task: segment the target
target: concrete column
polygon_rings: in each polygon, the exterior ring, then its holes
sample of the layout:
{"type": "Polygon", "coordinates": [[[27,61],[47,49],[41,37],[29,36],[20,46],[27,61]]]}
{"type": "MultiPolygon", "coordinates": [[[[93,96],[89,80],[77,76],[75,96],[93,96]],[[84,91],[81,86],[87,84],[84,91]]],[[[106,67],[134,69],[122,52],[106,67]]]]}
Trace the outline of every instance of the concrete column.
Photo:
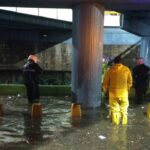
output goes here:
{"type": "Polygon", "coordinates": [[[140,52],[140,56],[144,58],[145,62],[146,65],[150,66],[150,37],[143,37],[142,40],[140,52]]]}
{"type": "Polygon", "coordinates": [[[101,84],[101,75],[102,65],[103,43],[103,31],[104,9],[101,5],[93,3],[88,3],[90,4],[78,4],[80,5],[74,7],[73,10],[73,44],[74,50],[73,48],[72,65],[72,97],[73,103],[80,103],[82,107],[87,108],[93,108],[98,107],[100,106],[101,84]]]}

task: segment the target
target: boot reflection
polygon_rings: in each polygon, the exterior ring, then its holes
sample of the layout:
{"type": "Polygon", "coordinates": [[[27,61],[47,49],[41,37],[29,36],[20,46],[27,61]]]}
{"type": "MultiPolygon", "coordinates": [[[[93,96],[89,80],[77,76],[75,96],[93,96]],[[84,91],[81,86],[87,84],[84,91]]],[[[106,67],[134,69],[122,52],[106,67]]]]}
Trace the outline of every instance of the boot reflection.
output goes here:
{"type": "Polygon", "coordinates": [[[112,131],[112,135],[111,133],[112,136],[112,140],[114,146],[115,144],[116,149],[121,150],[127,150],[127,127],[125,126],[113,126],[112,131]]]}

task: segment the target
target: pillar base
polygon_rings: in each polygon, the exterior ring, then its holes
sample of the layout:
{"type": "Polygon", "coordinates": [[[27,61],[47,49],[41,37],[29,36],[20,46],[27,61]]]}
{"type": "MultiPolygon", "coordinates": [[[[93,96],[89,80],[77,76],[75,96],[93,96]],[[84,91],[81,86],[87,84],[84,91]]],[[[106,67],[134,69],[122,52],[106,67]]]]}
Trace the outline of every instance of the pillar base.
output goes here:
{"type": "Polygon", "coordinates": [[[42,117],[42,107],[40,103],[35,103],[32,105],[32,109],[31,116],[34,117],[42,117]]]}
{"type": "Polygon", "coordinates": [[[71,106],[71,116],[74,117],[81,117],[81,109],[80,104],[75,104],[74,102],[71,106]]]}

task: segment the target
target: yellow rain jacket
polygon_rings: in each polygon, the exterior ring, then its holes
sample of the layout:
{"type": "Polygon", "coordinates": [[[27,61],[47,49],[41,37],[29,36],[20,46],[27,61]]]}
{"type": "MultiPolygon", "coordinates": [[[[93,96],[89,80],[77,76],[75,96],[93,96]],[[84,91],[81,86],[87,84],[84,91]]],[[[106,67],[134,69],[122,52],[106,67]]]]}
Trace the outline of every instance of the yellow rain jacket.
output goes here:
{"type": "Polygon", "coordinates": [[[112,97],[128,97],[128,92],[130,88],[132,85],[132,77],[131,72],[129,68],[120,63],[116,63],[118,64],[114,64],[107,72],[104,77],[103,84],[103,90],[105,94],[108,90],[109,91],[109,95],[110,99],[112,97]]]}

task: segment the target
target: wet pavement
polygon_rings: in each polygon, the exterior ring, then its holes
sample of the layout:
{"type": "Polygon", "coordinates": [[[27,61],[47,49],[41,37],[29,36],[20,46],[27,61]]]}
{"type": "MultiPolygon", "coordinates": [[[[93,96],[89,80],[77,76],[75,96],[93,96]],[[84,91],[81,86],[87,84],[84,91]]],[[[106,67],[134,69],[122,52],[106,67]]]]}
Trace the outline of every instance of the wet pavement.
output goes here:
{"type": "Polygon", "coordinates": [[[30,114],[31,114],[31,108],[28,104],[26,99],[19,96],[14,96],[0,97],[0,103],[3,104],[5,114],[0,119],[0,150],[65,150],[118,150],[150,150],[149,138],[150,140],[150,120],[148,120],[145,114],[146,110],[146,105],[134,106],[130,106],[128,115],[129,121],[128,125],[124,126],[121,125],[117,126],[112,125],[109,119],[107,119],[107,110],[105,107],[95,110],[88,110],[88,112],[83,111],[83,116],[80,118],[70,118],[70,109],[71,103],[69,97],[41,97],[42,111],[42,118],[32,118],[30,114]]]}

